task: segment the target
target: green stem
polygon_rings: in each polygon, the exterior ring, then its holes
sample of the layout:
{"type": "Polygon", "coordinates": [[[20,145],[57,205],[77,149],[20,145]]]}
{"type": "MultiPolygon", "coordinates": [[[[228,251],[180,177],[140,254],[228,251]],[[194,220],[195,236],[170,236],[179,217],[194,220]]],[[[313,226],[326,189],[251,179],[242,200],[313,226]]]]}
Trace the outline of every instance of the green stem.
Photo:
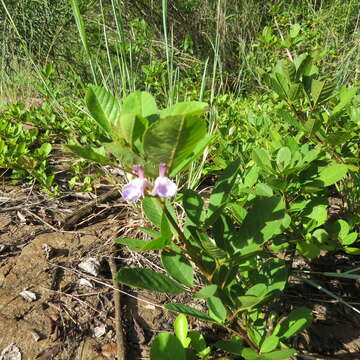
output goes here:
{"type": "Polygon", "coordinates": [[[167,208],[164,202],[163,202],[158,198],[159,203],[169,221],[176,231],[180,239],[184,245],[187,252],[187,253],[192,261],[198,266],[202,273],[211,284],[212,282],[212,277],[202,263],[201,257],[198,256],[198,249],[193,246],[188,240],[167,208]]]}

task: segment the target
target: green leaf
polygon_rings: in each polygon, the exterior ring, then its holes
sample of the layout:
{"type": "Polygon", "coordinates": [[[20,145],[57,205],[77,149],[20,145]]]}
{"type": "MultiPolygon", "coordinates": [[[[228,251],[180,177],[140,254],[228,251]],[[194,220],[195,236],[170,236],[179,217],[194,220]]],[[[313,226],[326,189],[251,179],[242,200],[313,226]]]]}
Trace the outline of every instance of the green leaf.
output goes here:
{"type": "Polygon", "coordinates": [[[186,355],[185,350],[182,345],[179,339],[175,336],[169,333],[160,333],[151,344],[150,355],[150,360],[186,360],[186,355]]]}
{"type": "Polygon", "coordinates": [[[290,224],[290,218],[285,211],[285,204],[283,199],[279,197],[272,197],[270,198],[258,199],[254,200],[241,226],[238,237],[233,240],[234,246],[240,249],[245,246],[246,243],[253,241],[260,244],[270,239],[275,235],[281,234],[290,224]]]}
{"type": "Polygon", "coordinates": [[[141,251],[148,251],[161,250],[165,248],[165,247],[169,245],[171,239],[170,239],[167,237],[161,236],[153,240],[145,242],[145,243],[142,248],[141,251]]]}
{"type": "Polygon", "coordinates": [[[335,84],[331,82],[327,81],[321,81],[316,79],[312,79],[311,84],[311,94],[312,98],[313,106],[317,105],[319,103],[323,102],[329,98],[332,94],[335,87],[335,84]]]}
{"type": "Polygon", "coordinates": [[[214,321],[211,317],[204,313],[198,310],[186,305],[178,303],[170,303],[165,305],[165,308],[169,310],[184,314],[190,316],[191,316],[207,321],[214,322],[214,321]]]}
{"type": "Polygon", "coordinates": [[[358,233],[357,232],[353,232],[347,235],[342,239],[341,240],[342,244],[347,246],[352,244],[356,241],[358,237],[358,233]]]}
{"type": "Polygon", "coordinates": [[[204,102],[200,102],[192,101],[190,102],[182,102],[175,104],[168,108],[161,111],[160,114],[160,118],[165,118],[171,116],[176,116],[180,115],[185,116],[199,116],[203,114],[207,111],[208,107],[208,104],[204,102]]]}
{"type": "Polygon", "coordinates": [[[357,91],[357,89],[355,88],[350,88],[342,87],[339,93],[340,101],[333,109],[331,113],[331,117],[332,116],[344,109],[351,101],[355,95],[357,91]]]}
{"type": "Polygon", "coordinates": [[[233,340],[229,341],[223,340],[219,340],[213,345],[216,347],[222,350],[231,354],[238,355],[242,355],[242,353],[244,349],[244,345],[239,341],[233,340]]]}
{"type": "Polygon", "coordinates": [[[132,251],[146,251],[161,250],[165,248],[168,244],[168,243],[167,239],[160,236],[153,240],[149,241],[145,241],[140,239],[128,238],[119,238],[114,240],[114,242],[120,244],[128,246],[132,251]]]}
{"type": "Polygon", "coordinates": [[[171,279],[150,269],[136,268],[127,268],[122,270],[121,268],[114,279],[120,283],[142,289],[165,293],[176,294],[184,293],[184,289],[171,279]]]}
{"type": "Polygon", "coordinates": [[[271,165],[271,161],[269,156],[268,151],[262,148],[255,148],[252,153],[252,157],[255,162],[258,166],[264,170],[271,170],[272,166],[271,165]]]}
{"type": "Polygon", "coordinates": [[[199,356],[205,356],[209,354],[211,350],[211,348],[207,346],[205,339],[203,335],[196,331],[191,331],[188,336],[191,340],[191,347],[196,351],[199,356]]]}
{"type": "Polygon", "coordinates": [[[156,105],[155,99],[151,94],[147,92],[135,91],[129,95],[122,101],[122,105],[121,112],[126,114],[130,114],[135,116],[139,116],[144,118],[158,113],[159,111],[156,105]]]}
{"type": "Polygon", "coordinates": [[[161,260],[163,265],[165,269],[168,273],[170,275],[179,282],[191,288],[193,285],[194,276],[191,264],[183,255],[175,253],[174,251],[163,251],[161,256],[161,260]]]}
{"type": "Polygon", "coordinates": [[[183,203],[184,209],[189,219],[195,225],[200,225],[204,220],[205,214],[204,207],[204,203],[201,197],[197,192],[187,189],[183,191],[183,203]]]}
{"type": "Polygon", "coordinates": [[[102,87],[94,86],[90,86],[86,93],[85,100],[88,110],[96,122],[108,133],[111,129],[111,125],[115,123],[118,119],[120,115],[120,107],[119,103],[115,97],[109,92],[102,87]]]}
{"type": "Polygon", "coordinates": [[[102,147],[96,148],[89,145],[82,146],[76,145],[66,145],[69,149],[79,156],[86,159],[94,161],[101,164],[107,164],[111,163],[106,154],[104,147],[102,147]]]}
{"type": "Polygon", "coordinates": [[[279,167],[285,168],[290,164],[292,155],[290,149],[287,147],[284,147],[280,148],[277,154],[276,162],[279,167]]]}
{"type": "Polygon", "coordinates": [[[321,168],[320,172],[319,170],[319,176],[315,179],[322,182],[324,187],[325,186],[329,186],[334,184],[339,181],[347,174],[348,170],[348,166],[345,164],[334,163],[326,167],[321,168]]]}
{"type": "Polygon", "coordinates": [[[301,307],[295,309],[289,314],[285,320],[278,324],[276,326],[273,333],[275,335],[281,339],[287,339],[302,331],[310,325],[313,319],[311,310],[305,307],[301,307]]]}
{"type": "Polygon", "coordinates": [[[273,196],[273,192],[272,188],[268,185],[264,183],[258,183],[256,185],[254,193],[259,196],[262,196],[269,197],[273,196]]]}
{"type": "Polygon", "coordinates": [[[110,142],[112,143],[104,143],[104,147],[107,153],[111,153],[115,158],[119,160],[124,167],[125,168],[131,169],[134,164],[140,165],[144,165],[144,160],[132,151],[130,147],[126,146],[120,144],[115,142],[110,142]]]}
{"type": "Polygon", "coordinates": [[[295,355],[297,351],[293,349],[286,349],[288,350],[283,350],[275,351],[271,353],[263,354],[260,358],[259,360],[288,360],[292,357],[291,356],[295,355]]]}
{"type": "Polygon", "coordinates": [[[226,252],[217,246],[216,243],[209,239],[209,238],[206,233],[192,226],[187,226],[190,231],[193,237],[209,256],[215,259],[221,259],[226,257],[226,252]]]}
{"type": "Polygon", "coordinates": [[[221,324],[225,322],[227,316],[227,312],[220,298],[213,296],[206,298],[206,300],[209,310],[209,314],[213,319],[221,324]]]}
{"type": "Polygon", "coordinates": [[[238,309],[237,310],[241,311],[243,310],[250,309],[260,303],[263,299],[263,297],[247,295],[243,296],[236,297],[239,303],[238,309]]]}
{"type": "Polygon", "coordinates": [[[217,180],[209,200],[209,205],[206,222],[210,225],[215,222],[219,215],[223,205],[225,205],[226,201],[230,194],[237,177],[238,173],[240,169],[240,160],[236,160],[228,165],[228,166],[218,180],[217,180]]]}
{"type": "Polygon", "coordinates": [[[159,227],[160,227],[162,217],[163,213],[163,209],[162,209],[158,199],[153,197],[144,197],[142,201],[142,208],[147,218],[155,225],[159,227]]]}
{"type": "Polygon", "coordinates": [[[279,344],[280,340],[276,335],[271,335],[267,337],[266,337],[261,346],[260,351],[261,353],[265,353],[270,352],[277,348],[279,344]]]}
{"type": "Polygon", "coordinates": [[[212,296],[216,293],[217,289],[217,285],[213,285],[215,284],[206,286],[202,289],[196,293],[195,293],[194,297],[197,298],[201,298],[206,299],[212,296]]]}
{"type": "Polygon", "coordinates": [[[292,24],[290,28],[290,34],[291,38],[295,38],[299,35],[301,28],[301,27],[297,22],[296,24],[292,24]]]}
{"type": "Polygon", "coordinates": [[[146,242],[144,240],[133,238],[120,238],[113,240],[116,243],[127,246],[133,251],[141,251],[143,247],[146,242]]]}
{"type": "Polygon", "coordinates": [[[143,118],[136,116],[132,114],[125,113],[121,113],[120,117],[116,123],[112,128],[110,134],[113,138],[117,138],[122,137],[128,143],[132,149],[135,145],[137,140],[141,142],[144,133],[148,126],[147,120],[143,118]]]}
{"type": "Polygon", "coordinates": [[[144,140],[144,151],[150,160],[154,163],[158,164],[162,162],[167,164],[169,173],[173,174],[172,170],[177,167],[182,163],[186,163],[187,159],[192,156],[199,142],[206,137],[206,125],[204,120],[194,117],[187,117],[183,115],[162,118],[149,127],[145,133],[144,140]]]}
{"type": "Polygon", "coordinates": [[[175,320],[174,325],[174,331],[177,338],[179,339],[185,349],[188,345],[187,337],[188,333],[188,324],[186,316],[183,314],[179,314],[175,320]]]}
{"type": "Polygon", "coordinates": [[[184,159],[185,160],[179,162],[177,166],[174,166],[170,173],[169,174],[170,178],[175,176],[181,171],[186,169],[192,162],[198,158],[203,154],[206,147],[214,140],[215,136],[205,136],[204,138],[198,141],[190,155],[184,159]]]}

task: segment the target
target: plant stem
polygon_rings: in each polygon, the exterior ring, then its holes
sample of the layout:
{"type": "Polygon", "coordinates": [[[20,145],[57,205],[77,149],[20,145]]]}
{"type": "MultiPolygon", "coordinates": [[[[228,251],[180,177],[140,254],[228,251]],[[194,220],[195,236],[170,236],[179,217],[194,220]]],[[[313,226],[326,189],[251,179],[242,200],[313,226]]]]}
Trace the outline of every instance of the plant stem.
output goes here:
{"type": "Polygon", "coordinates": [[[180,239],[184,245],[187,252],[187,253],[193,262],[198,266],[202,273],[211,284],[212,282],[212,276],[203,265],[202,262],[201,257],[197,256],[198,251],[188,240],[167,208],[164,202],[163,202],[158,198],[159,203],[169,221],[176,231],[179,236],[180,239]]]}

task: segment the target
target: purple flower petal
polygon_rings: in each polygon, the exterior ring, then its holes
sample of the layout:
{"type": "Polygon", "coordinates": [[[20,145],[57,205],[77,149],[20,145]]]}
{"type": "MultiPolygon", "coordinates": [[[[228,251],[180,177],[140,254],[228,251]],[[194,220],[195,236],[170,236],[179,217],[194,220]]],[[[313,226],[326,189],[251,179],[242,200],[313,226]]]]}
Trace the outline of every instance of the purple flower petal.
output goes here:
{"type": "Polygon", "coordinates": [[[124,199],[128,201],[132,201],[144,196],[144,194],[146,187],[150,184],[147,179],[139,177],[133,180],[126,185],[125,185],[121,194],[124,199]]]}
{"type": "Polygon", "coordinates": [[[153,196],[157,196],[165,198],[170,198],[177,194],[178,189],[176,184],[168,178],[164,176],[159,176],[155,181],[154,187],[152,193],[153,196]]]}

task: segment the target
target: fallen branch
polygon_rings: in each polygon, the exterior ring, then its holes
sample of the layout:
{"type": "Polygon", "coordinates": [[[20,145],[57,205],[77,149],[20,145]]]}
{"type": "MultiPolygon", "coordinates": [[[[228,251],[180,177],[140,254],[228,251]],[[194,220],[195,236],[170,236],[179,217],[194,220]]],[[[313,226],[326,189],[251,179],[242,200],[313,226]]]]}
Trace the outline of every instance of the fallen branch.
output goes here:
{"type": "Polygon", "coordinates": [[[115,313],[115,327],[117,343],[117,360],[125,360],[125,350],[123,332],[121,316],[121,307],[120,292],[120,288],[119,283],[114,279],[117,273],[117,269],[115,261],[112,254],[109,258],[109,263],[112,275],[113,281],[113,285],[115,289],[113,297],[114,297],[115,313]]]}

